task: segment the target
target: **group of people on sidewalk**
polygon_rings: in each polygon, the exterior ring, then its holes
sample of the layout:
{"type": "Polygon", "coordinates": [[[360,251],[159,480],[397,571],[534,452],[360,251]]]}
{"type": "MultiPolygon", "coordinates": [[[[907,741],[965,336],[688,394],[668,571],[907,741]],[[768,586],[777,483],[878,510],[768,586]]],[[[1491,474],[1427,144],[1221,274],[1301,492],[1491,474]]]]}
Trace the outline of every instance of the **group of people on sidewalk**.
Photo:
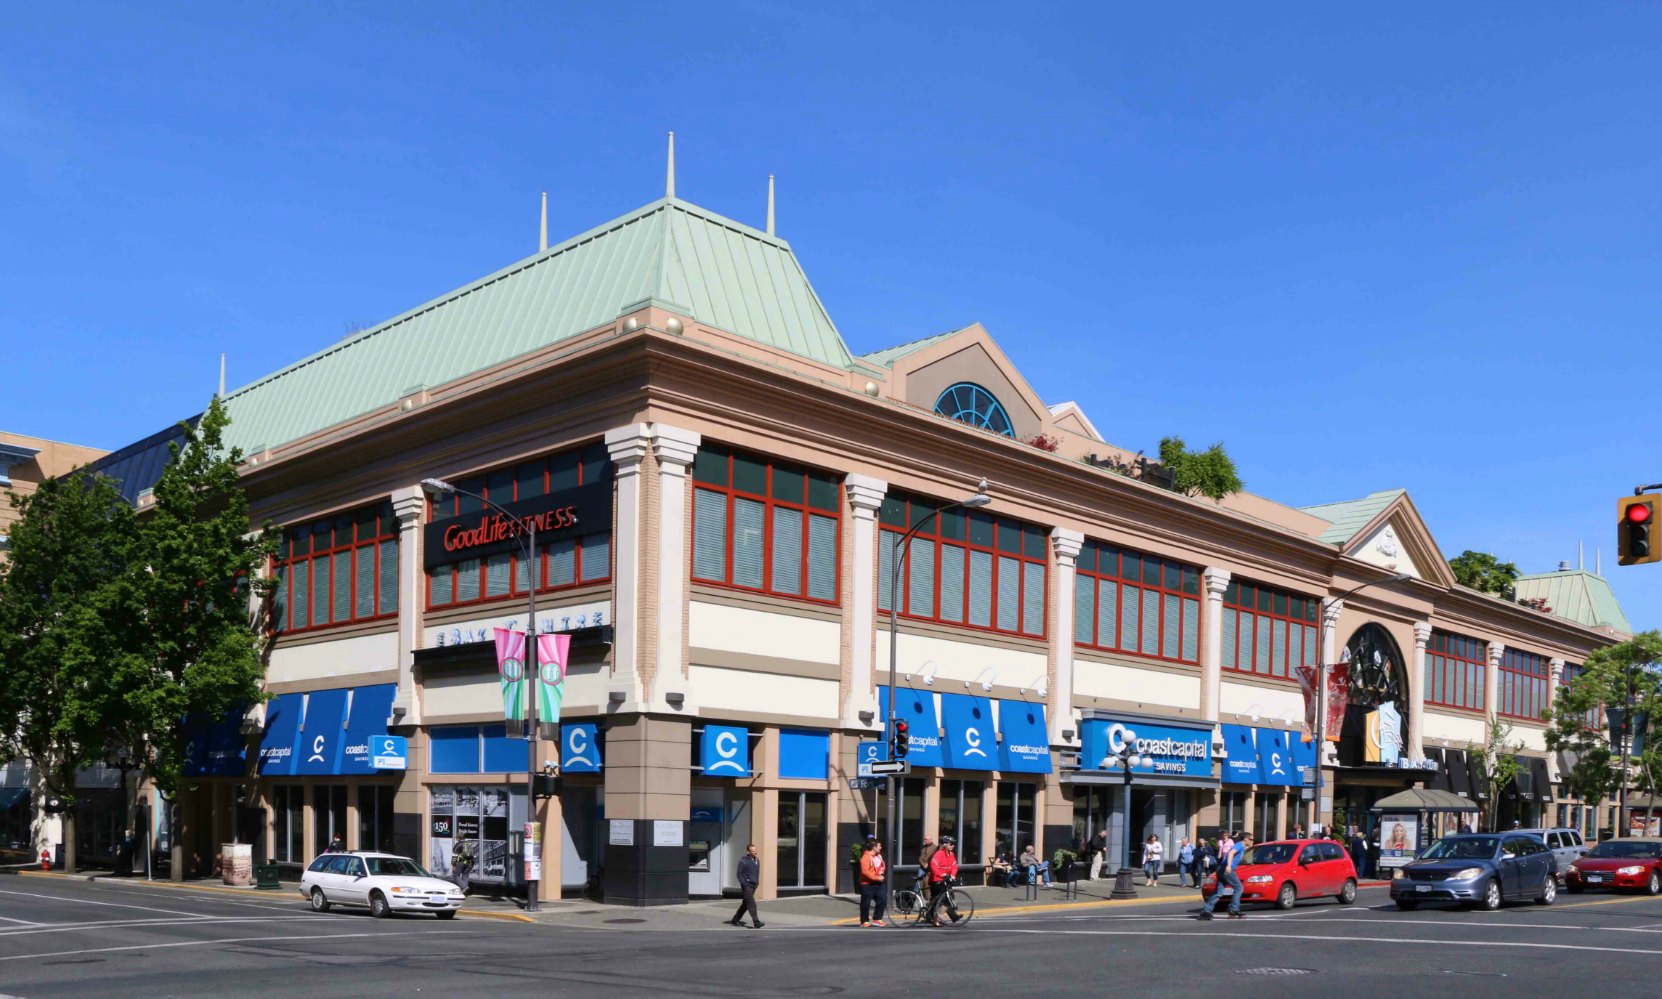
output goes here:
{"type": "MultiPolygon", "coordinates": [[[[887,866],[881,842],[873,835],[867,834],[859,860],[860,924],[862,928],[887,926],[884,919],[889,901],[885,881],[887,866]]],[[[943,836],[938,844],[930,837],[925,836],[919,856],[917,888],[928,887],[928,898],[932,899],[948,889],[957,879],[959,872],[955,840],[950,836],[943,836]]],[[[938,915],[934,919],[935,926],[941,925],[938,915]]]]}

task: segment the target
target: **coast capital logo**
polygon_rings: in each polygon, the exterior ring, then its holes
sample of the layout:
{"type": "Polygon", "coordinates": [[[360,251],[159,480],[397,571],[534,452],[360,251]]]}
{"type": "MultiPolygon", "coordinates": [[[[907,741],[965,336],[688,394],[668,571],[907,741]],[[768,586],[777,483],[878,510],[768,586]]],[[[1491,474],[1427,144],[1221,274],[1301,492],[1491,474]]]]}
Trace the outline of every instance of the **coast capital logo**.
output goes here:
{"type": "Polygon", "coordinates": [[[966,746],[964,753],[964,757],[975,756],[986,757],[987,753],[981,748],[982,738],[977,727],[969,726],[964,729],[964,739],[966,746]]]}
{"type": "Polygon", "coordinates": [[[326,738],[324,734],[318,734],[313,741],[312,746],[312,753],[308,758],[307,762],[312,762],[321,763],[326,761],[323,753],[326,743],[326,738]]]}
{"type": "Polygon", "coordinates": [[[1288,773],[1283,763],[1283,754],[1278,750],[1270,752],[1269,759],[1271,767],[1271,775],[1275,776],[1286,777],[1288,773]]]}
{"type": "Polygon", "coordinates": [[[566,740],[566,754],[565,765],[584,764],[592,767],[596,765],[596,761],[588,756],[591,744],[588,730],[584,727],[572,727],[568,732],[566,740]]]}
{"type": "Polygon", "coordinates": [[[745,776],[749,774],[748,760],[740,762],[741,753],[746,747],[744,741],[746,734],[742,729],[728,727],[707,729],[705,774],[730,774],[745,776]]]}

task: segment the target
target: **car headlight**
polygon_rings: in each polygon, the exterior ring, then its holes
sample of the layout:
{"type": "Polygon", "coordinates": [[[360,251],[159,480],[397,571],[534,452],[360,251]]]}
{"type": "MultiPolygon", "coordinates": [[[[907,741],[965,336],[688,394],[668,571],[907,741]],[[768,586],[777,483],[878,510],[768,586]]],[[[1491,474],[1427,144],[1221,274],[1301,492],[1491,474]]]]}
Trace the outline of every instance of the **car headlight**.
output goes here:
{"type": "Polygon", "coordinates": [[[1470,867],[1456,872],[1448,879],[1460,881],[1474,879],[1484,875],[1484,869],[1477,867],[1470,867]]]}
{"type": "Polygon", "coordinates": [[[1638,875],[1644,872],[1644,867],[1641,865],[1632,865],[1619,868],[1616,873],[1620,875],[1638,875]]]}
{"type": "Polygon", "coordinates": [[[1246,883],[1267,883],[1272,881],[1273,877],[1269,875],[1255,875],[1246,879],[1246,883]]]}
{"type": "Polygon", "coordinates": [[[395,894],[421,894],[420,890],[412,887],[400,886],[394,886],[389,890],[395,894]]]}
{"type": "Polygon", "coordinates": [[[1400,880],[1407,877],[1405,869],[1400,867],[1394,869],[1392,876],[1392,880],[1400,880]]]}

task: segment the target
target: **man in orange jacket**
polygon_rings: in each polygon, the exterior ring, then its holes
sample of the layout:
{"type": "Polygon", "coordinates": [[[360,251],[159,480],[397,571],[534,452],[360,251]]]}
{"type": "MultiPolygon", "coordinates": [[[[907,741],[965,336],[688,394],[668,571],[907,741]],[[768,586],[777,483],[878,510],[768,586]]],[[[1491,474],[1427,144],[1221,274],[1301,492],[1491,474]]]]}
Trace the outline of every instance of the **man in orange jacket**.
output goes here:
{"type": "Polygon", "coordinates": [[[860,861],[860,910],[862,927],[887,926],[883,918],[886,912],[887,898],[884,882],[886,863],[882,855],[882,844],[873,837],[868,837],[860,861]]]}

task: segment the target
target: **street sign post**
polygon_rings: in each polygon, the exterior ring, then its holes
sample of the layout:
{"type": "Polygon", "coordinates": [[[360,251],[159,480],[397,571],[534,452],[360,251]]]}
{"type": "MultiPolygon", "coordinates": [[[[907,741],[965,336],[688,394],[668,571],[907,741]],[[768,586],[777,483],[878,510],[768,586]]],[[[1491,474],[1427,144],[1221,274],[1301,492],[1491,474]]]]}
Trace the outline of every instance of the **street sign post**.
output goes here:
{"type": "Polygon", "coordinates": [[[877,760],[869,763],[869,769],[872,776],[897,775],[905,775],[910,773],[911,769],[910,762],[903,760],[877,760]]]}

